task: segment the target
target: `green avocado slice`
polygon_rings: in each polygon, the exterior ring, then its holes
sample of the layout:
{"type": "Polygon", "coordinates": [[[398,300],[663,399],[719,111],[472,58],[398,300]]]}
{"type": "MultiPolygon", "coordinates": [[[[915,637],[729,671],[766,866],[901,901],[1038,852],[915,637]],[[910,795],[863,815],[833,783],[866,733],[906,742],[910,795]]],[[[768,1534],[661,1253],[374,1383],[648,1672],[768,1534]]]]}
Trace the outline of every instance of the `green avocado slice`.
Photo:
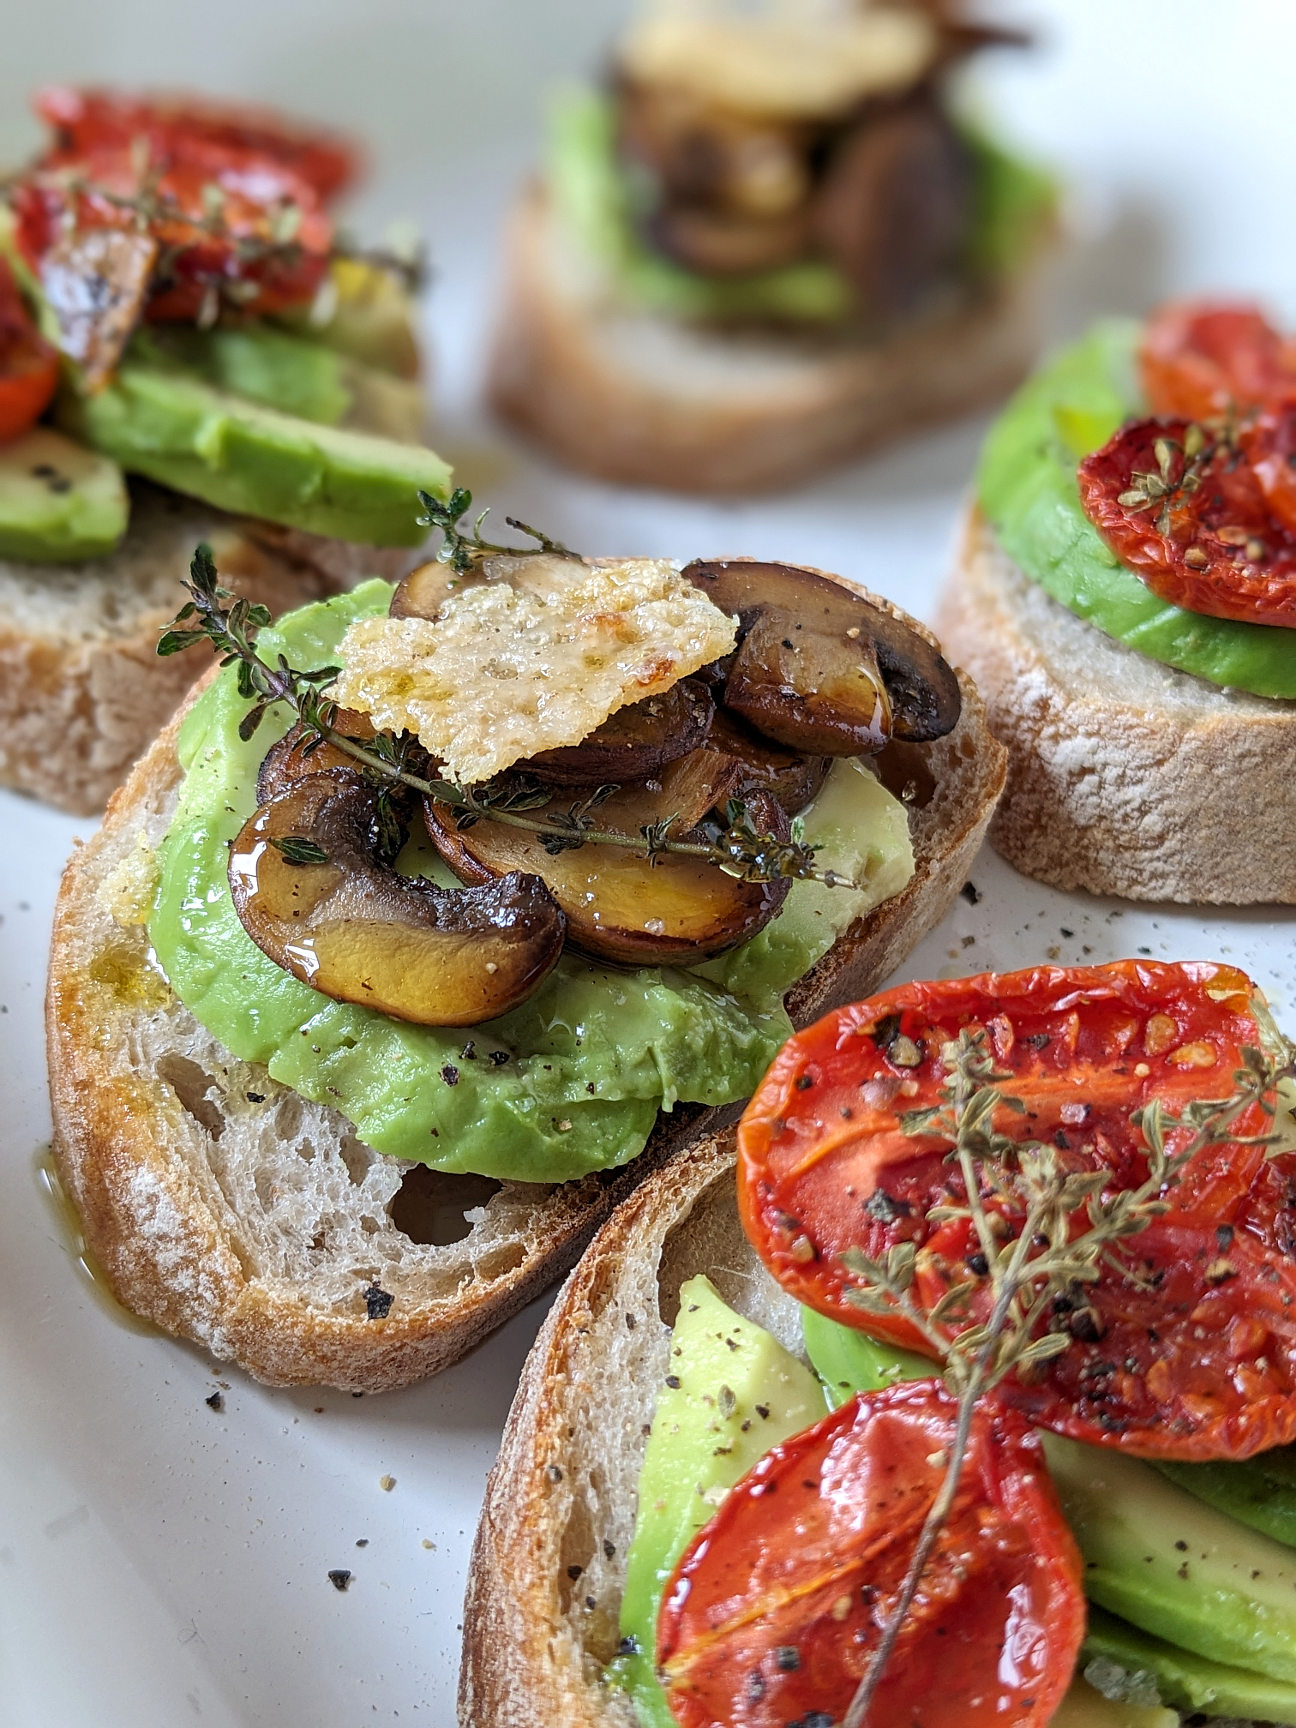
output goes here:
{"type": "Polygon", "coordinates": [[[127,530],[130,505],[123,474],[117,463],[45,426],[37,426],[0,446],[0,557],[36,563],[73,563],[107,555],[116,548],[127,530]]]}
{"type": "Polygon", "coordinates": [[[1264,1677],[1251,1671],[1208,1660],[1139,1629],[1100,1608],[1091,1608],[1082,1656],[1083,1671],[1088,1682],[1106,1695],[1142,1704],[1159,1701],[1182,1711],[1288,1725],[1296,1724],[1296,1685],[1264,1677]]]}
{"type": "Polygon", "coordinates": [[[1033,376],[1015,396],[987,436],[976,480],[980,504],[1005,551],[1060,603],[1113,638],[1154,659],[1217,684],[1272,698],[1296,699],[1296,630],[1203,617],[1162,601],[1110,551],[1081,508],[1076,477],[1078,460],[1103,444],[1126,418],[1147,411],[1135,378],[1134,359],[1140,326],[1131,320],[1105,321],[1033,376]]]}
{"type": "Polygon", "coordinates": [[[112,383],[92,398],[61,390],[55,413],[64,430],[138,474],[224,509],[348,541],[380,545],[417,545],[423,537],[417,491],[446,494],[451,470],[439,456],[425,448],[311,422],[226,393],[191,375],[129,360],[120,367],[112,383]]]}
{"type": "Polygon", "coordinates": [[[1296,1446],[1283,1446],[1242,1461],[1188,1462],[1159,1462],[1156,1467],[1174,1483],[1242,1523],[1290,1547],[1296,1547],[1296,1446]]]}

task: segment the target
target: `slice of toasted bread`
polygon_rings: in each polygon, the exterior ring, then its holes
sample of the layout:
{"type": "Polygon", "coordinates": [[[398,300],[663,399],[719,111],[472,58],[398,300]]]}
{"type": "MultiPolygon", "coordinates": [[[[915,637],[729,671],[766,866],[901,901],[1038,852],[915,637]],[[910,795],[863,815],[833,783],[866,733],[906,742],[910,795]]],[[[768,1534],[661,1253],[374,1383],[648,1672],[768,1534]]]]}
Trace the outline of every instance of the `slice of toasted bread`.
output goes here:
{"type": "Polygon", "coordinates": [[[1038,347],[1039,266],[1033,260],[997,289],[915,321],[879,343],[850,335],[720,331],[616,305],[602,276],[581,258],[553,215],[543,190],[531,189],[513,215],[489,386],[495,411],[557,460],[602,478],[678,491],[723,494],[753,492],[811,477],[824,467],[924,424],[953,417],[1004,396],[1027,372],[1038,347]]]}
{"type": "Polygon", "coordinates": [[[0,563],[0,782],[75,814],[95,814],[173,711],[196,675],[193,657],[157,658],[158,634],[178,608],[179,583],[199,540],[213,543],[223,575],[239,590],[278,614],[355,582],[365,574],[396,575],[417,556],[404,549],[392,550],[349,546],[239,520],[160,488],[134,487],[131,524],[123,545],[108,557],[70,566],[0,563]]]}
{"type": "Polygon", "coordinates": [[[1296,901],[1296,773],[1296,704],[1224,689],[1164,665],[1117,642],[1052,599],[1002,551],[985,519],[973,509],[963,532],[956,570],[942,601],[938,628],[951,654],[970,669],[984,695],[993,731],[1010,749],[1009,781],[990,832],[995,847],[1021,872],[1064,889],[1080,888],[1135,899],[1233,905],[1296,901]]]}
{"type": "MultiPolygon", "coordinates": [[[[151,964],[144,920],[153,896],[149,862],[169,823],[181,776],[176,756],[177,715],[111,802],[101,832],[72,858],[62,885],[53,933],[47,1015],[55,1153],[63,1183],[80,1212],[90,1252],[126,1306],[271,1383],[329,1384],[361,1392],[399,1387],[450,1364],[572,1264],[595,1228],[648,1172],[735,1113],[684,1106],[661,1116],[645,1152],[629,1166],[562,1186],[528,1185],[440,1175],[376,1154],[358,1141],[344,1117],[307,1101],[223,1049],[179,1002],[151,964]],[[393,1299],[381,1316],[368,1295],[375,1287],[393,1299]]],[[[905,890],[860,920],[788,995],[789,1012],[801,1024],[877,985],[942,914],[964,881],[1002,785],[1005,762],[972,684],[963,679],[963,715],[955,732],[931,746],[896,746],[893,765],[910,793],[916,872],[905,890]]]]}

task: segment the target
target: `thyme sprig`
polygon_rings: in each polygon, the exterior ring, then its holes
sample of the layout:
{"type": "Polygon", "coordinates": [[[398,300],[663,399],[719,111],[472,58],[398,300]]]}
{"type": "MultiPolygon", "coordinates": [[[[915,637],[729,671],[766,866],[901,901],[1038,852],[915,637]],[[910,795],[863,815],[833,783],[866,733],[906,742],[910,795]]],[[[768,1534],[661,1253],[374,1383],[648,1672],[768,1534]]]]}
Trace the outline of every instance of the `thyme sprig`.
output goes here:
{"type": "MultiPolygon", "coordinates": [[[[644,826],[637,835],[597,827],[594,811],[617,787],[601,787],[564,811],[550,811],[541,819],[525,813],[538,805],[537,788],[518,787],[505,780],[471,788],[417,773],[410,763],[415,748],[408,736],[381,732],[366,741],[348,736],[337,728],[338,707],[326,691],[341,669],[333,665],[306,672],[293,667],[281,653],[272,664],[256,651],[258,632],[272,621],[268,610],[222,588],[210,547],[203,543],[195,550],[185,588],[190,598],[158,640],[157,653],[167,657],[205,640],[215,649],[222,665],[237,664],[237,692],[252,705],[239,723],[239,738],[250,741],[270,709],[284,703],[314,737],[348,755],[371,782],[382,788],[404,787],[454,809],[460,828],[482,818],[537,834],[551,856],[589,844],[615,846],[654,860],[665,854],[697,858],[740,880],[812,879],[831,887],[856,887],[850,878],[815,864],[815,846],[762,832],[745,803],[730,799],[723,820],[704,826],[704,838],[685,841],[672,836],[673,818],[644,826]]],[[[471,504],[471,494],[459,490],[439,512],[452,512],[451,529],[471,504]]],[[[477,533],[463,537],[471,555],[484,544],[477,533]]],[[[574,557],[540,535],[542,546],[574,557]]],[[[426,504],[439,502],[422,493],[426,504]]]]}
{"type": "Polygon", "coordinates": [[[438,562],[448,564],[458,572],[465,573],[478,568],[489,558],[496,555],[531,556],[550,554],[577,561],[581,555],[513,516],[504,518],[507,525],[533,538],[538,544],[533,547],[512,547],[484,541],[480,532],[490,509],[483,509],[476,518],[470,533],[463,532],[459,524],[471,507],[472,493],[464,488],[456,488],[445,502],[421,489],[417,495],[425,513],[417,519],[421,525],[441,530],[442,540],[435,555],[438,562]]]}
{"type": "Polygon", "coordinates": [[[929,1222],[964,1218],[974,1229],[984,1273],[972,1269],[925,1312],[913,1298],[918,1255],[912,1243],[898,1243],[881,1262],[854,1250],[841,1257],[858,1281],[846,1298],[865,1312],[899,1314],[915,1326],[943,1364],[944,1374],[958,1400],[955,1435],[940,1487],[924,1522],[899,1595],[841,1726],[864,1728],[872,1701],[956,1496],[978,1401],[1013,1371],[1028,1377],[1071,1346],[1077,1315],[1090,1313],[1076,1297],[1099,1280],[1105,1267],[1127,1277],[1135,1275],[1120,1249],[1170,1207],[1166,1195],[1190,1160],[1214,1144],[1270,1144],[1275,1135],[1237,1136],[1231,1125],[1254,1104],[1272,1119],[1278,1081],[1293,1071],[1293,1053],[1266,1015],[1260,1021],[1269,1049],[1244,1048],[1227,1098],[1189,1102],[1177,1113],[1156,1098],[1129,1118],[1147,1147],[1147,1175],[1138,1187],[1102,1192],[1111,1182],[1111,1172],[1067,1170],[1054,1144],[1006,1135],[994,1126],[997,1111],[1024,1112],[1023,1102],[999,1089],[1008,1076],[995,1070],[982,1028],[966,1028],[940,1051],[946,1075],[941,1104],[905,1113],[900,1122],[906,1133],[948,1140],[946,1161],[959,1167],[966,1200],[932,1207],[929,1222]],[[1008,1196],[1010,1186],[1026,1206],[1017,1225],[993,1201],[1008,1196]],[[988,1288],[991,1307],[984,1321],[966,1319],[973,1297],[988,1288]],[[1085,1228],[1075,1235],[1075,1221],[1082,1214],[1085,1228]]]}

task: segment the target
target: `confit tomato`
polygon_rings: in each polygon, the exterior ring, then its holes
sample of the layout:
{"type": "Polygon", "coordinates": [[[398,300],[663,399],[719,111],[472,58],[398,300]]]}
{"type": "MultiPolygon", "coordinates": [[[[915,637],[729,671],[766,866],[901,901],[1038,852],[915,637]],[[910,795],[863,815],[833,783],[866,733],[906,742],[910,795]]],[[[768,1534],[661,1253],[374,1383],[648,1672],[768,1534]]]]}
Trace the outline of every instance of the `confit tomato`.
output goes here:
{"type": "Polygon", "coordinates": [[[70,156],[86,156],[105,146],[130,148],[137,138],[147,140],[152,155],[171,155],[178,146],[195,155],[210,148],[214,158],[230,164],[242,158],[251,166],[264,159],[276,162],[309,184],[322,200],[334,197],[353,182],[359,170],[360,154],[354,141],[325,129],[293,122],[269,110],[246,104],[224,103],[188,95],[142,97],[59,86],[40,91],[35,102],[36,112],[58,132],[58,149],[70,156]]]}
{"type": "Polygon", "coordinates": [[[1102,448],[1081,460],[1077,476],[1082,506],[1110,548],[1159,598],[1198,614],[1253,623],[1291,627],[1296,624],[1296,474],[1287,461],[1296,448],[1296,410],[1272,410],[1239,434],[1239,444],[1207,441],[1191,461],[1184,453],[1193,423],[1181,418],[1129,421],[1102,448]]]}
{"type": "MultiPolygon", "coordinates": [[[[684,1728],[773,1728],[841,1722],[897,1601],[922,1523],[942,1482],[956,1424],[956,1402],[940,1381],[931,1379],[859,1395],[810,1429],[768,1453],[732,1491],[686,1552],[664,1594],[658,1625],[657,1661],[672,1711],[684,1728]]],[[[1052,1717],[1070,1681],[1085,1627],[1080,1558],[1046,1474],[1038,1441],[1016,1415],[989,1397],[975,1411],[958,1490],[866,1719],[871,1728],[1042,1728],[1052,1717]]]]}
{"type": "MultiPolygon", "coordinates": [[[[1169,1109],[1233,1094],[1244,1047],[1265,1044],[1246,975],[1225,965],[1126,961],[1103,967],[1056,968],[905,986],[828,1016],[788,1042],[750,1103],[739,1126],[739,1204],[747,1234],[779,1283],[814,1309],[907,1348],[933,1353],[920,1331],[900,1313],[862,1310],[852,1250],[881,1261],[901,1242],[917,1250],[912,1297],[927,1314],[956,1285],[964,1288],[966,1323],[989,1315],[989,1279],[979,1240],[967,1218],[928,1215],[968,1197],[948,1139],[902,1117],[941,1103],[948,1074],[941,1050],[964,1030],[981,1029],[1005,1098],[993,1121],[1003,1135],[1051,1144],[1061,1173],[1102,1172],[1105,1197],[1140,1186],[1147,1177],[1147,1147],[1131,1114],[1156,1100],[1169,1109]]],[[[1271,1169],[1260,1144],[1272,1121],[1257,1102],[1236,1118],[1229,1141],[1196,1152],[1164,1195],[1165,1214],[1107,1252],[1096,1282],[1059,1295],[1037,1325],[1070,1340],[1062,1356],[1001,1383],[1001,1395],[1040,1426],[1152,1458],[1240,1457],[1296,1438],[1296,1265],[1289,1253],[1295,1169],[1271,1169]]],[[[1028,1202],[1015,1167],[980,1164],[982,1202],[1004,1240],[1018,1235],[1028,1202]]],[[[1188,1129],[1176,1129],[1166,1141],[1172,1152],[1187,1146],[1188,1129]]],[[[1071,1217],[1072,1236],[1088,1225],[1083,1209],[1071,1217]]]]}
{"type": "Polygon", "coordinates": [[[10,265],[0,256],[0,443],[14,438],[34,424],[47,407],[57,386],[59,365],[57,350],[42,337],[25,305],[10,265]]]}
{"type": "Polygon", "coordinates": [[[1201,420],[1244,411],[1296,393],[1296,345],[1285,339],[1251,303],[1188,302],[1171,302],[1151,317],[1145,327],[1139,354],[1141,381],[1154,415],[1201,420]]]}
{"type": "Polygon", "coordinates": [[[139,233],[141,221],[159,249],[143,315],[153,321],[194,321],[210,314],[214,296],[241,311],[266,314],[311,301],[325,275],[334,231],[320,188],[340,183],[344,167],[335,142],[279,127],[272,119],[209,106],[116,99],[103,94],[56,90],[41,97],[41,111],[60,128],[55,146],[10,189],[17,245],[35,273],[71,233],[110,229],[139,233]]]}

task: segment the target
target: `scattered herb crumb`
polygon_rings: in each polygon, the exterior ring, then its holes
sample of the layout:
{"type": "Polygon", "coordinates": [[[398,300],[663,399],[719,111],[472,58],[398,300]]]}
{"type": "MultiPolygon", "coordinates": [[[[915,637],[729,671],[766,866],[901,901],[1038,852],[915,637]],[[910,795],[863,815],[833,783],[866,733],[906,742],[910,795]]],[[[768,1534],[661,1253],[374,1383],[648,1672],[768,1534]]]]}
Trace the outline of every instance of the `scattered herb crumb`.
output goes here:
{"type": "Polygon", "coordinates": [[[204,1401],[208,1408],[216,1412],[221,1412],[224,1408],[224,1395],[219,1389],[211,1393],[204,1401]]]}
{"type": "Polygon", "coordinates": [[[327,1577],[335,1589],[340,1592],[345,1592],[351,1583],[353,1575],[349,1569],[338,1568],[328,1570],[327,1577]]]}

